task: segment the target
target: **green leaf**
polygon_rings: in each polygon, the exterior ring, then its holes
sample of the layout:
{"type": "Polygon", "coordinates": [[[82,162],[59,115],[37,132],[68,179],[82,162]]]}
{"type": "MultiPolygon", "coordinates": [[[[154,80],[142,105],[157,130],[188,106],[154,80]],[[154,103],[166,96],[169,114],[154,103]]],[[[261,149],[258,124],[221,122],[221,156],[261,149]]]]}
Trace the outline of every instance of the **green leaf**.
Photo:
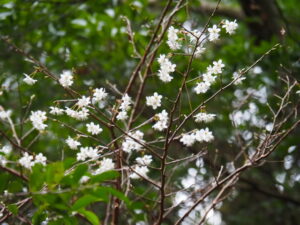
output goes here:
{"type": "Polygon", "coordinates": [[[118,198],[123,201],[129,206],[131,205],[131,201],[121,192],[111,187],[100,187],[96,189],[97,190],[93,192],[93,195],[99,196],[100,197],[104,195],[108,196],[110,194],[118,198]]]}
{"type": "Polygon", "coordinates": [[[115,171],[111,170],[113,171],[107,171],[105,172],[92,177],[90,181],[92,183],[102,182],[104,181],[111,180],[115,179],[119,177],[119,172],[115,171]]]}
{"type": "Polygon", "coordinates": [[[29,187],[30,191],[34,192],[39,191],[40,191],[43,186],[45,180],[44,179],[44,169],[42,165],[38,164],[36,164],[32,169],[32,171],[29,177],[29,187]]]}
{"type": "Polygon", "coordinates": [[[89,167],[85,164],[82,164],[78,166],[77,167],[75,170],[73,174],[73,181],[74,183],[78,183],[78,182],[83,175],[87,172],[88,168],[89,167]]]}
{"type": "Polygon", "coordinates": [[[102,200],[102,199],[96,196],[91,195],[87,194],[89,195],[85,195],[77,200],[71,208],[74,212],[75,211],[88,205],[94,202],[102,200]]]}
{"type": "Polygon", "coordinates": [[[11,204],[7,206],[8,209],[12,214],[17,215],[18,213],[18,208],[16,204],[11,204]]]}
{"type": "Polygon", "coordinates": [[[50,189],[54,187],[54,186],[60,182],[60,181],[64,176],[64,166],[62,162],[54,162],[56,163],[49,164],[46,171],[46,178],[47,184],[48,184],[50,189]]]}
{"type": "Polygon", "coordinates": [[[77,211],[79,213],[87,219],[91,224],[96,225],[101,225],[101,223],[95,213],[92,212],[84,209],[81,209],[77,211]]]}

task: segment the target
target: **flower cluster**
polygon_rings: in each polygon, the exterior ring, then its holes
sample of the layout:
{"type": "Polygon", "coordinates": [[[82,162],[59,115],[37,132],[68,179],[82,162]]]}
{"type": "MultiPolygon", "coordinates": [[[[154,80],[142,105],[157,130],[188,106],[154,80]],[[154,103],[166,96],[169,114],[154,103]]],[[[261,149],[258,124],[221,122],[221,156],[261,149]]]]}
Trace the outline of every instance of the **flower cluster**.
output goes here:
{"type": "Polygon", "coordinates": [[[160,65],[160,70],[158,72],[158,76],[160,80],[166,83],[171,81],[173,78],[174,77],[170,76],[170,73],[174,72],[176,67],[176,64],[172,64],[168,58],[163,54],[161,54],[158,59],[158,61],[160,65]]]}
{"type": "Polygon", "coordinates": [[[125,94],[122,98],[122,102],[119,108],[121,110],[118,114],[117,117],[118,120],[126,120],[128,118],[128,114],[126,113],[130,110],[132,102],[131,96],[130,98],[128,94],[125,94]]]}
{"type": "Polygon", "coordinates": [[[160,95],[156,92],[152,95],[154,96],[147,96],[146,99],[146,104],[147,106],[151,106],[154,110],[161,106],[161,103],[162,95],[160,95]]]}
{"type": "Polygon", "coordinates": [[[242,81],[246,79],[245,77],[241,76],[238,72],[234,72],[232,77],[234,81],[234,84],[237,85],[242,83],[242,81]]]}
{"type": "Polygon", "coordinates": [[[215,41],[219,39],[220,35],[220,33],[221,29],[216,26],[218,25],[213,25],[213,27],[209,28],[208,29],[209,35],[208,39],[210,40],[208,41],[215,41]]]}
{"type": "Polygon", "coordinates": [[[87,107],[91,102],[90,97],[82,96],[83,97],[79,98],[77,103],[76,104],[78,107],[79,108],[87,107]]]}
{"type": "Polygon", "coordinates": [[[92,121],[91,123],[87,124],[86,123],[87,131],[93,135],[96,135],[102,132],[103,130],[98,124],[94,124],[92,121]]]}
{"type": "Polygon", "coordinates": [[[68,107],[66,107],[65,112],[67,115],[77,120],[86,120],[88,119],[89,111],[87,108],[81,108],[81,110],[74,110],[68,107]]]}
{"type": "Polygon", "coordinates": [[[201,143],[202,142],[211,142],[214,138],[214,137],[211,131],[207,128],[203,129],[197,130],[196,131],[189,133],[183,134],[180,140],[183,144],[189,147],[190,146],[191,146],[197,141],[201,143]]]}
{"type": "Polygon", "coordinates": [[[64,110],[60,108],[51,106],[50,109],[49,113],[53,115],[62,115],[64,112],[64,110]]]}
{"type": "Polygon", "coordinates": [[[234,34],[236,29],[237,29],[238,25],[236,22],[236,20],[232,21],[225,20],[224,25],[223,23],[222,28],[225,28],[226,32],[227,33],[231,35],[232,34],[234,34]]]}
{"type": "Polygon", "coordinates": [[[127,137],[126,137],[124,142],[122,144],[122,148],[124,152],[130,153],[135,150],[136,151],[140,151],[142,148],[143,147],[141,143],[144,143],[143,136],[144,138],[144,133],[140,131],[136,131],[134,132],[130,132],[127,137]]]}
{"type": "Polygon", "coordinates": [[[214,114],[210,114],[199,112],[201,113],[199,113],[194,116],[195,118],[195,122],[203,122],[207,123],[212,121],[214,120],[216,115],[214,114]]]}
{"type": "Polygon", "coordinates": [[[0,153],[2,153],[6,155],[9,155],[11,153],[12,149],[11,145],[5,145],[1,148],[0,149],[0,153]]]}
{"type": "Polygon", "coordinates": [[[6,156],[7,156],[11,153],[12,149],[11,145],[5,145],[1,148],[0,149],[0,153],[3,153],[1,154],[0,155],[0,165],[1,165],[5,166],[7,162],[6,156]]]}
{"type": "Polygon", "coordinates": [[[173,26],[170,26],[168,30],[168,39],[167,43],[172,50],[176,50],[181,48],[181,45],[178,40],[179,38],[178,39],[178,34],[179,30],[174,28],[173,26]]]}
{"type": "Polygon", "coordinates": [[[60,75],[59,82],[63,87],[70,87],[73,83],[73,79],[72,72],[68,70],[64,71],[62,71],[64,72],[60,75]]]}
{"type": "Polygon", "coordinates": [[[24,73],[25,78],[23,80],[26,84],[31,85],[35,84],[35,83],[38,81],[32,78],[28,75],[24,73]]]}
{"type": "Polygon", "coordinates": [[[93,160],[96,160],[97,159],[99,155],[98,156],[98,152],[96,148],[88,147],[82,147],[81,146],[79,154],[78,152],[77,155],[77,160],[80,161],[84,161],[89,158],[93,160]]]}
{"type": "Polygon", "coordinates": [[[132,179],[139,179],[143,177],[147,177],[147,172],[148,174],[149,170],[147,166],[139,166],[137,165],[133,167],[133,171],[130,175],[129,177],[132,179]]]}
{"type": "Polygon", "coordinates": [[[214,82],[215,82],[216,78],[217,77],[213,75],[216,75],[222,73],[222,70],[225,65],[223,64],[222,60],[218,60],[213,62],[213,65],[209,65],[207,68],[207,73],[203,74],[202,77],[203,81],[202,82],[198,82],[194,90],[197,94],[204,93],[206,93],[214,82]]]}
{"type": "Polygon", "coordinates": [[[168,112],[167,114],[166,110],[164,110],[160,113],[159,113],[156,115],[157,121],[153,126],[154,129],[160,131],[162,131],[167,128],[168,120],[168,112]]]}
{"type": "Polygon", "coordinates": [[[0,119],[3,120],[4,120],[10,117],[12,113],[12,111],[10,110],[6,110],[6,111],[0,107],[0,119]]]}
{"type": "Polygon", "coordinates": [[[70,137],[69,136],[66,140],[67,145],[71,148],[70,149],[76,150],[81,144],[80,142],[70,137]]]}
{"type": "Polygon", "coordinates": [[[112,160],[113,159],[107,158],[103,158],[100,164],[99,168],[96,169],[93,174],[95,175],[98,174],[111,170],[113,170],[115,166],[115,165],[112,160]]]}
{"type": "Polygon", "coordinates": [[[94,103],[99,103],[100,106],[103,106],[105,103],[106,99],[108,95],[108,94],[104,88],[96,88],[94,91],[92,101],[94,103]]]}
{"type": "Polygon", "coordinates": [[[41,153],[40,153],[34,157],[26,152],[24,154],[19,160],[20,165],[28,169],[31,169],[31,167],[38,163],[43,164],[41,165],[46,165],[47,158],[41,153]]]}
{"type": "Polygon", "coordinates": [[[39,110],[37,111],[32,111],[30,117],[31,118],[29,118],[33,125],[35,129],[36,129],[40,131],[44,130],[47,126],[47,125],[43,123],[47,120],[46,112],[44,112],[39,110]]]}
{"type": "Polygon", "coordinates": [[[142,157],[137,157],[136,160],[137,164],[144,166],[149,166],[151,164],[152,160],[152,156],[150,155],[145,155],[142,157]]]}

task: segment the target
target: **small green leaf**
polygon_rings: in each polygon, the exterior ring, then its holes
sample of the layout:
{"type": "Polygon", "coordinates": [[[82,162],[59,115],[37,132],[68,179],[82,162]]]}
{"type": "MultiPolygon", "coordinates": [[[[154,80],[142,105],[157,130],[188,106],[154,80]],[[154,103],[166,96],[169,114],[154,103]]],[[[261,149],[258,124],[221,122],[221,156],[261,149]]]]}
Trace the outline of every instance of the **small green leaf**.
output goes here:
{"type": "Polygon", "coordinates": [[[34,192],[39,191],[40,191],[43,186],[45,180],[44,179],[44,169],[42,165],[38,164],[36,164],[32,169],[32,171],[29,178],[29,187],[30,191],[34,192]]]}
{"type": "Polygon", "coordinates": [[[78,183],[78,182],[83,175],[87,172],[88,168],[89,167],[85,164],[82,164],[78,166],[77,167],[75,170],[73,174],[73,181],[74,183],[78,183]]]}
{"type": "Polygon", "coordinates": [[[123,201],[129,206],[131,205],[131,203],[129,199],[121,192],[111,187],[106,187],[102,186],[104,187],[100,187],[96,189],[97,190],[92,193],[92,194],[100,197],[104,195],[108,195],[107,196],[110,194],[118,198],[123,201]]]}
{"type": "Polygon", "coordinates": [[[16,204],[11,204],[7,206],[8,209],[12,214],[17,215],[18,213],[18,208],[16,204]]]}
{"type": "Polygon", "coordinates": [[[119,177],[119,172],[115,171],[107,171],[105,172],[92,177],[90,181],[92,183],[102,182],[104,181],[111,180],[115,179],[119,177]]]}
{"type": "Polygon", "coordinates": [[[98,218],[95,213],[92,212],[84,209],[81,209],[76,212],[80,213],[83,216],[91,223],[94,225],[101,225],[101,224],[98,218]]]}
{"type": "Polygon", "coordinates": [[[94,202],[102,200],[102,199],[96,196],[90,195],[84,195],[84,196],[78,199],[74,204],[71,209],[74,211],[75,211],[88,205],[94,202]]]}
{"type": "Polygon", "coordinates": [[[49,185],[49,187],[50,189],[54,187],[54,186],[60,182],[60,181],[64,176],[64,166],[62,162],[54,162],[56,163],[49,164],[47,168],[46,175],[46,180],[49,185]]]}

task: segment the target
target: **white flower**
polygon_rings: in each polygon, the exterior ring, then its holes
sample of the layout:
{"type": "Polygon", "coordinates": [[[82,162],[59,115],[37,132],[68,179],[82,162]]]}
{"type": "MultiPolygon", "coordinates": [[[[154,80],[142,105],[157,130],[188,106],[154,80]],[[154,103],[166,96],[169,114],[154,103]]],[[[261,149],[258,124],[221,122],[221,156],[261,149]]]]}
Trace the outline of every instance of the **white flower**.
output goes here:
{"type": "Polygon", "coordinates": [[[148,174],[149,170],[146,166],[135,166],[134,168],[134,172],[131,173],[129,177],[132,179],[140,179],[142,177],[147,177],[147,172],[148,174]]]}
{"type": "Polygon", "coordinates": [[[197,59],[198,58],[205,52],[206,48],[202,47],[202,45],[201,45],[197,47],[195,52],[194,55],[197,59]]]}
{"type": "Polygon", "coordinates": [[[47,126],[47,125],[43,122],[47,120],[46,114],[47,113],[39,110],[37,111],[32,111],[31,114],[30,118],[29,118],[33,125],[35,129],[39,130],[40,131],[44,130],[47,126]]]}
{"type": "Polygon", "coordinates": [[[81,143],[77,141],[76,140],[71,138],[72,137],[68,137],[66,140],[67,145],[72,149],[75,150],[78,148],[79,145],[80,147],[81,143]]]}
{"type": "Polygon", "coordinates": [[[5,157],[5,156],[0,155],[0,165],[5,166],[6,166],[7,162],[6,158],[5,157]]]}
{"type": "Polygon", "coordinates": [[[198,94],[202,93],[206,93],[209,89],[210,87],[210,83],[204,82],[198,82],[195,88],[194,87],[194,91],[198,94]]]}
{"type": "Polygon", "coordinates": [[[48,113],[55,115],[62,115],[64,111],[64,110],[57,107],[55,107],[51,106],[50,108],[50,112],[48,113]]]}
{"type": "Polygon", "coordinates": [[[102,173],[107,171],[112,170],[115,168],[115,164],[113,163],[112,159],[108,158],[103,158],[103,159],[100,164],[100,166],[94,173],[94,175],[102,173]]]}
{"type": "Polygon", "coordinates": [[[80,184],[83,184],[88,182],[90,178],[89,176],[82,176],[80,180],[79,181],[80,184]]]}
{"type": "Polygon", "coordinates": [[[263,71],[261,67],[259,66],[255,66],[251,71],[255,74],[261,74],[263,71]]]}
{"type": "Polygon", "coordinates": [[[145,155],[142,157],[137,157],[136,160],[137,164],[147,166],[151,164],[152,160],[152,156],[150,155],[145,155]]]}
{"type": "Polygon", "coordinates": [[[11,145],[4,145],[0,150],[0,152],[4,153],[6,155],[10,154],[12,150],[12,149],[11,145]]]}
{"type": "Polygon", "coordinates": [[[171,63],[167,57],[163,54],[161,54],[158,59],[158,61],[160,65],[160,70],[158,71],[158,75],[161,81],[162,80],[164,82],[169,82],[174,78],[170,76],[170,73],[174,72],[176,67],[176,65],[171,63]]]}
{"type": "Polygon", "coordinates": [[[124,120],[128,119],[128,115],[126,111],[120,111],[117,116],[117,118],[116,116],[117,120],[124,120]]]}
{"type": "Polygon", "coordinates": [[[215,81],[217,77],[210,74],[211,73],[206,73],[204,74],[203,75],[203,81],[206,83],[213,84],[215,81]]]}
{"type": "Polygon", "coordinates": [[[23,158],[22,156],[19,160],[20,165],[28,169],[32,169],[31,168],[34,164],[33,160],[33,156],[29,155],[26,151],[23,156],[23,158]]]}
{"type": "Polygon", "coordinates": [[[35,83],[38,81],[32,78],[28,75],[24,73],[22,73],[26,76],[25,77],[23,80],[26,84],[31,85],[35,84],[35,83]]]}
{"type": "Polygon", "coordinates": [[[187,34],[189,38],[191,43],[194,44],[196,44],[197,40],[198,39],[199,39],[198,42],[198,44],[202,43],[202,44],[204,43],[206,39],[206,35],[203,33],[203,29],[202,31],[196,29],[194,30],[187,33],[189,34],[187,34]]]}
{"type": "Polygon", "coordinates": [[[122,101],[120,107],[119,107],[121,110],[118,114],[116,118],[119,120],[126,120],[128,118],[127,111],[130,110],[132,102],[131,96],[130,98],[127,93],[122,97],[122,101]]]}
{"type": "Polygon", "coordinates": [[[162,112],[156,115],[158,118],[158,120],[153,126],[154,129],[157,130],[161,131],[167,128],[168,126],[168,112],[167,114],[166,110],[163,110],[162,112]]]}
{"type": "Polygon", "coordinates": [[[93,96],[93,100],[92,98],[93,103],[100,103],[104,102],[108,95],[108,92],[107,94],[104,88],[96,88],[94,91],[93,96]]]}
{"type": "Polygon", "coordinates": [[[237,25],[236,20],[232,21],[225,20],[224,25],[223,23],[222,28],[225,28],[226,32],[226,33],[231,34],[235,33],[236,28],[237,30],[238,24],[237,25]]]}
{"type": "Polygon", "coordinates": [[[207,123],[213,121],[216,115],[215,114],[199,113],[194,116],[195,118],[195,122],[203,122],[207,123]]]}
{"type": "Polygon", "coordinates": [[[207,69],[208,73],[211,74],[218,74],[222,73],[222,69],[225,65],[223,63],[221,59],[217,61],[215,61],[213,62],[213,66],[210,65],[207,69]]]}
{"type": "Polygon", "coordinates": [[[78,111],[76,117],[75,115],[75,119],[81,120],[85,120],[88,119],[88,111],[90,111],[86,108],[82,108],[81,111],[78,111]]]}
{"type": "Polygon", "coordinates": [[[78,98],[78,102],[75,104],[80,108],[82,108],[87,106],[91,103],[90,98],[91,97],[82,96],[79,100],[78,98]]]}
{"type": "Polygon", "coordinates": [[[76,111],[70,108],[66,107],[65,111],[67,115],[75,119],[80,120],[84,120],[88,119],[88,114],[89,110],[87,108],[83,108],[79,111],[76,111]]]}
{"type": "Polygon", "coordinates": [[[240,111],[235,111],[230,114],[230,119],[236,126],[243,125],[248,121],[251,119],[251,114],[247,111],[244,112],[240,111]]]}
{"type": "Polygon", "coordinates": [[[191,134],[183,134],[180,140],[180,142],[182,142],[185,146],[189,146],[188,147],[193,145],[195,142],[195,136],[192,132],[191,134]]]}
{"type": "Polygon", "coordinates": [[[214,41],[218,40],[220,35],[219,32],[220,34],[220,29],[215,25],[214,24],[212,28],[208,28],[209,35],[208,39],[210,40],[208,41],[214,41]]]}
{"type": "Polygon", "coordinates": [[[222,73],[222,68],[225,67],[225,66],[222,61],[221,59],[217,61],[215,61],[213,62],[214,68],[214,70],[216,74],[221,73],[222,73]]]}
{"type": "Polygon", "coordinates": [[[127,111],[130,110],[132,102],[131,96],[130,98],[127,93],[122,97],[122,102],[119,108],[123,111],[127,111]]]}
{"type": "Polygon", "coordinates": [[[68,107],[66,107],[65,112],[67,115],[73,118],[75,118],[75,117],[77,113],[76,111],[68,107]]]}
{"type": "Polygon", "coordinates": [[[13,111],[9,110],[6,111],[2,109],[1,108],[0,106],[0,119],[4,120],[10,117],[12,112],[13,111]]]}
{"type": "Polygon", "coordinates": [[[156,92],[152,95],[154,96],[147,96],[146,99],[146,104],[147,106],[151,106],[154,110],[161,106],[161,103],[162,95],[160,95],[156,92]]]}
{"type": "Polygon", "coordinates": [[[243,80],[247,79],[246,78],[242,76],[239,76],[241,75],[237,72],[234,72],[233,75],[233,80],[235,80],[234,83],[236,85],[241,84],[243,80]]]}
{"type": "Polygon", "coordinates": [[[143,146],[140,143],[144,143],[143,137],[144,135],[145,134],[140,131],[137,131],[133,132],[129,132],[128,135],[130,135],[126,137],[125,140],[122,144],[123,151],[129,153],[134,150],[139,151],[141,150],[143,146]],[[137,139],[139,142],[138,144],[137,140],[136,142],[137,139]],[[134,140],[135,138],[136,140],[134,140]]]}
{"type": "Polygon", "coordinates": [[[63,87],[68,87],[72,85],[73,83],[73,79],[72,72],[68,70],[66,71],[62,71],[64,72],[60,75],[59,82],[63,87]]]}
{"type": "Polygon", "coordinates": [[[179,30],[174,28],[173,26],[170,26],[168,30],[168,39],[167,43],[172,50],[175,50],[180,49],[181,45],[178,41],[178,39],[179,39],[177,34],[179,30]]]}
{"type": "Polygon", "coordinates": [[[98,124],[94,124],[92,121],[91,123],[87,124],[86,123],[87,131],[93,135],[96,135],[102,132],[103,130],[98,124]]]}
{"type": "Polygon", "coordinates": [[[45,166],[46,164],[47,158],[41,153],[39,153],[39,154],[35,156],[35,161],[33,162],[34,164],[39,163],[45,166]]]}
{"type": "Polygon", "coordinates": [[[98,158],[97,148],[96,150],[96,148],[88,147],[82,147],[81,146],[79,154],[78,152],[77,155],[77,160],[80,161],[84,161],[89,158],[94,160],[98,158]]]}
{"type": "Polygon", "coordinates": [[[197,30],[194,30],[187,33],[187,34],[191,43],[194,44],[196,43],[198,37],[199,38],[201,34],[201,31],[197,30]]]}
{"type": "Polygon", "coordinates": [[[210,132],[208,128],[204,128],[206,129],[202,129],[195,132],[195,139],[199,142],[211,142],[214,138],[214,137],[211,131],[210,132]]]}

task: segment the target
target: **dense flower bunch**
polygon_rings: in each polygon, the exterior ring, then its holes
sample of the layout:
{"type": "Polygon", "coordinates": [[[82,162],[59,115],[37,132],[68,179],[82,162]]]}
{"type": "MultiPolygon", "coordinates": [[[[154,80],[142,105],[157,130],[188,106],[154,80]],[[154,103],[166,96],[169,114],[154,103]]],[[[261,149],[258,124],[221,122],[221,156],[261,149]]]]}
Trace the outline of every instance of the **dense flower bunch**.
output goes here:
{"type": "MultiPolygon", "coordinates": [[[[50,106],[49,114],[56,116],[66,115],[77,120],[88,120],[90,113],[90,108],[97,103],[101,109],[106,105],[108,94],[104,88],[97,88],[92,91],[92,96],[82,96],[77,99],[75,104],[71,107],[67,106],[63,109],[56,106],[50,106]]],[[[204,45],[207,41],[214,42],[220,38],[221,27],[214,25],[205,31],[195,30],[187,32],[188,37],[190,40],[190,46],[185,46],[188,48],[194,47],[194,51],[188,50],[195,58],[206,51],[204,45]]],[[[195,84],[194,90],[196,94],[202,94],[207,92],[216,81],[218,75],[222,74],[224,66],[223,62],[220,58],[207,67],[206,71],[197,79],[201,80],[195,84]]],[[[122,150],[130,155],[135,151],[141,151],[146,143],[144,139],[144,133],[139,130],[129,132],[122,144],[122,150]]],[[[188,147],[193,145],[196,142],[211,142],[214,138],[213,133],[207,128],[196,130],[181,135],[180,142],[188,147]]],[[[165,54],[161,54],[157,60],[160,66],[158,73],[159,79],[165,83],[170,82],[175,78],[170,75],[175,72],[176,65],[170,61],[170,57],[165,54]]],[[[147,167],[152,161],[152,155],[144,155],[146,156],[136,158],[136,165],[132,166],[130,178],[135,179],[142,177],[146,177],[149,170],[147,167]]],[[[167,44],[172,51],[184,49],[184,45],[181,36],[185,33],[180,30],[170,25],[167,34],[167,44]]],[[[133,102],[132,98],[126,93],[125,93],[119,103],[116,118],[118,120],[124,121],[128,119],[133,102]]],[[[154,122],[153,129],[161,132],[168,128],[169,122],[169,114],[165,108],[160,112],[153,116],[154,122]]],[[[77,155],[77,161],[96,160],[101,156],[98,149],[93,147],[88,146],[86,147],[81,147],[77,155]]],[[[44,131],[47,127],[45,123],[47,116],[45,111],[31,111],[30,120],[34,128],[40,131],[44,131]]],[[[46,158],[40,153],[34,157],[26,153],[18,162],[28,170],[36,163],[46,164],[46,158]]],[[[74,82],[74,77],[70,70],[63,71],[58,80],[59,84],[65,88],[71,88],[74,82]]],[[[153,95],[146,97],[146,105],[152,107],[153,111],[162,106],[163,95],[154,92],[153,95]]],[[[100,167],[96,169],[93,173],[98,174],[105,171],[113,169],[115,165],[111,159],[103,159],[100,164],[100,167]]],[[[100,125],[94,122],[90,122],[86,124],[86,132],[92,135],[99,135],[103,130],[100,125]]],[[[197,123],[201,122],[208,123],[214,120],[216,115],[201,112],[194,116],[197,123]]],[[[65,142],[68,147],[73,150],[77,150],[79,146],[83,146],[77,138],[68,137],[65,142]]],[[[237,27],[236,21],[226,21],[222,25],[228,34],[233,34],[237,27]]],[[[25,74],[24,82],[30,85],[36,84],[37,80],[32,79],[29,75],[25,74]]],[[[234,74],[234,78],[237,78],[236,83],[241,82],[243,79],[234,74]]],[[[5,118],[7,116],[3,110],[1,118],[5,118]]]]}
{"type": "MultiPolygon", "coordinates": [[[[80,141],[83,137],[87,138],[92,136],[96,140],[101,139],[101,134],[106,131],[103,126],[104,122],[100,125],[97,120],[93,121],[88,121],[94,117],[96,107],[103,111],[102,113],[113,117],[112,121],[122,121],[125,125],[133,112],[132,108],[135,101],[125,92],[121,98],[114,103],[114,110],[108,115],[106,107],[113,104],[109,101],[109,94],[105,88],[101,87],[90,91],[89,95],[81,95],[77,97],[66,101],[64,107],[61,103],[54,106],[49,106],[49,110],[41,111],[42,110],[31,111],[29,119],[33,127],[40,132],[47,132],[47,121],[51,116],[60,117],[66,116],[85,124],[85,130],[75,133],[75,137],[68,136],[65,140],[65,145],[70,149],[76,152],[76,159],[78,163],[83,162],[87,163],[91,162],[90,171],[90,175],[83,176],[79,182],[83,184],[89,182],[90,176],[100,174],[107,171],[116,169],[116,164],[114,159],[102,154],[103,150],[111,148],[110,144],[108,147],[100,145],[94,146],[87,146],[80,141]]],[[[125,132],[121,138],[121,150],[130,158],[135,157],[127,162],[129,167],[117,168],[123,170],[125,169],[129,171],[128,179],[140,179],[147,178],[150,171],[149,167],[153,160],[153,156],[148,154],[144,156],[144,152],[147,148],[148,142],[144,139],[146,134],[139,129],[130,129],[125,132]]],[[[182,51],[190,54],[196,58],[203,54],[205,50],[204,44],[208,41],[213,42],[217,41],[220,37],[221,28],[216,24],[204,31],[197,30],[184,31],[171,25],[167,31],[167,39],[166,43],[172,51],[182,51]],[[185,39],[190,41],[189,45],[183,42],[185,39]]],[[[224,65],[222,59],[213,62],[200,77],[194,88],[196,94],[206,93],[216,81],[218,76],[223,72],[224,65]]],[[[175,71],[177,65],[171,61],[171,54],[160,54],[157,60],[159,64],[159,69],[157,73],[159,80],[167,84],[178,77],[175,71]]],[[[196,142],[211,142],[214,138],[212,133],[208,128],[204,128],[185,133],[180,135],[180,142],[187,147],[191,146],[196,142]]],[[[170,112],[166,107],[158,113],[153,113],[152,117],[145,124],[153,122],[152,129],[163,133],[170,125],[171,121],[170,116],[170,112]]],[[[47,165],[47,159],[42,153],[32,154],[25,152],[17,161],[21,166],[30,171],[36,164],[47,165]]],[[[65,89],[74,93],[72,89],[74,82],[74,76],[72,70],[64,70],[56,80],[57,83],[65,89]]],[[[145,97],[145,104],[155,110],[164,106],[163,95],[156,92],[145,97]]],[[[201,112],[194,116],[196,123],[202,122],[208,123],[214,120],[216,115],[201,112]]],[[[235,21],[225,21],[222,26],[228,34],[233,34],[237,26],[235,21]]],[[[37,85],[38,80],[33,78],[34,73],[30,75],[24,73],[25,78],[22,80],[28,85],[37,85]]],[[[6,160],[5,156],[10,154],[11,147],[4,146],[0,151],[4,153],[0,159],[1,165],[6,165],[6,160]]],[[[0,110],[0,116],[1,120],[10,120],[11,115],[11,111],[0,110]]],[[[236,82],[240,82],[242,78],[238,78],[236,82]]]]}

